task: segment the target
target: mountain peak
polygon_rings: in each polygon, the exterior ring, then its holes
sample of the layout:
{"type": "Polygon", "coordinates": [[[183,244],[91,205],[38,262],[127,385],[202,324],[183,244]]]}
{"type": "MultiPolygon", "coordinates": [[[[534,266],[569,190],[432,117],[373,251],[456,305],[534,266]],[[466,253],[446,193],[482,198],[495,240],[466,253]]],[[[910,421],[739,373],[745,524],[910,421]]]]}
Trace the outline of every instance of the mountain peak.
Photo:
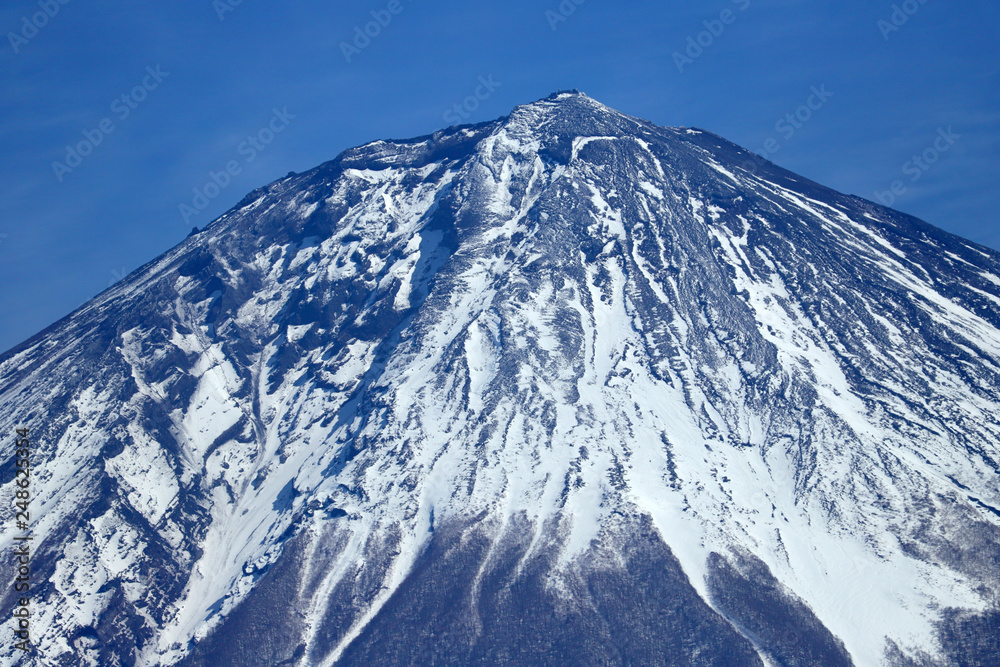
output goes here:
{"type": "Polygon", "coordinates": [[[516,107],[511,115],[516,116],[519,110],[531,110],[535,112],[541,111],[548,113],[583,115],[589,113],[625,115],[588,96],[584,93],[576,89],[557,91],[534,102],[516,107]]]}
{"type": "Polygon", "coordinates": [[[554,100],[558,100],[576,96],[581,97],[587,97],[585,93],[583,93],[579,90],[574,88],[575,89],[568,89],[555,91],[544,99],[554,100]]]}

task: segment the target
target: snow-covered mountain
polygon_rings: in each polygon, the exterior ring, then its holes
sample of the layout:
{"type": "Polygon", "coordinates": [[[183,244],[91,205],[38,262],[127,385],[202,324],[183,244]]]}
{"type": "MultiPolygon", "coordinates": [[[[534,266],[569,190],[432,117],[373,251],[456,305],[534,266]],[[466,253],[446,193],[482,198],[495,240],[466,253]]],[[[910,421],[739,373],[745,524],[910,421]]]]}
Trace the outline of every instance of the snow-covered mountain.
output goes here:
{"type": "MultiPolygon", "coordinates": [[[[411,140],[374,142],[253,192],[234,209],[52,327],[0,357],[0,434],[30,426],[34,446],[32,631],[37,651],[27,657],[4,642],[2,664],[105,665],[996,665],[1000,654],[1000,254],[888,209],[797,177],[706,131],[657,127],[571,91],[517,108],[507,117],[411,140]]],[[[3,502],[0,547],[11,553],[14,506],[3,502]]],[[[13,445],[0,472],[3,498],[14,498],[13,445]]],[[[13,582],[17,562],[4,557],[0,572],[13,582]]],[[[10,584],[2,608],[15,604],[10,584]]]]}

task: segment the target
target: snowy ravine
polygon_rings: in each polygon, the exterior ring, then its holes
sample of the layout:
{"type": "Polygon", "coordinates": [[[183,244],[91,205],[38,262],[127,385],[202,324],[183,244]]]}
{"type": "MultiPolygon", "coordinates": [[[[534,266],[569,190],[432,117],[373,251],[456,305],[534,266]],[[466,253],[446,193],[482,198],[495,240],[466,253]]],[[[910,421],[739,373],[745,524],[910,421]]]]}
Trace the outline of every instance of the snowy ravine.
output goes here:
{"type": "MultiPolygon", "coordinates": [[[[1000,255],[900,213],[823,188],[704,131],[661,127],[621,114],[573,90],[516,109],[506,118],[406,141],[377,141],[255,191],[211,225],[0,359],[0,433],[4,439],[1,497],[14,498],[13,429],[28,426],[34,443],[32,628],[37,650],[27,658],[13,649],[13,621],[5,610],[0,663],[30,665],[337,666],[344,665],[1000,665],[1000,255]]],[[[14,507],[3,501],[0,548],[10,555],[14,507]]],[[[12,583],[15,561],[5,555],[0,572],[12,583]]],[[[13,584],[6,584],[2,609],[13,609],[13,584]]]]}

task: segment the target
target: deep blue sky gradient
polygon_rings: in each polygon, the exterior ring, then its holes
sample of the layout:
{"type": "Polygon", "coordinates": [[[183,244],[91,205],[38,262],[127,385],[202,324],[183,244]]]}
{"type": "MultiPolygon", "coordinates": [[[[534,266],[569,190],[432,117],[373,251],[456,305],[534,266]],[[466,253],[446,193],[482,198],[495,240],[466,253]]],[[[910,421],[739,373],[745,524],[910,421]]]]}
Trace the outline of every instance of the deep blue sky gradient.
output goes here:
{"type": "Polygon", "coordinates": [[[784,167],[839,190],[872,199],[899,179],[906,187],[893,206],[977,242],[1000,249],[997,182],[1000,171],[1000,6],[993,0],[871,1],[742,0],[626,2],[565,0],[562,16],[559,0],[456,1],[398,0],[401,11],[348,63],[341,46],[390,1],[292,0],[280,3],[246,0],[221,15],[213,0],[100,2],[41,0],[59,9],[31,39],[10,41],[40,9],[39,0],[11,0],[0,11],[0,350],[6,350],[74,309],[113,282],[181,241],[194,223],[202,227],[252,190],[292,171],[306,170],[355,145],[378,139],[422,135],[451,124],[455,106],[477,92],[480,76],[500,84],[466,119],[479,123],[560,89],[577,88],[615,109],[665,125],[702,127],[758,152],[781,146],[767,157],[784,167]],[[60,182],[51,165],[108,118],[115,129],[60,182]],[[203,211],[186,223],[178,209],[232,160],[240,170],[203,211]],[[295,115],[261,152],[243,142],[270,123],[274,108],[295,115]],[[959,138],[926,169],[906,164],[949,128],[959,138]],[[833,93],[804,123],[777,123],[809,100],[813,86],[833,93]],[[700,36],[706,47],[679,71],[675,57],[706,30],[705,21],[720,34],[700,36]],[[895,5],[912,10],[896,31],[884,31],[895,5]],[[126,118],[120,98],[145,82],[152,90],[138,91],[126,118]],[[159,83],[146,72],[157,66],[167,74],[159,83]]]}

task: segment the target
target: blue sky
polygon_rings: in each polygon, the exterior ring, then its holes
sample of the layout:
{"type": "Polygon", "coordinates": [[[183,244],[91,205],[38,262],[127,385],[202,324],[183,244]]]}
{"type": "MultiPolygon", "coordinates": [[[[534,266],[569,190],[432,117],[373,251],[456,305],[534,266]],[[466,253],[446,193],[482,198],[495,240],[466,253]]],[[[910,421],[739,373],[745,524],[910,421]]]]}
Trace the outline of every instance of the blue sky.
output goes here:
{"type": "Polygon", "coordinates": [[[307,170],[352,146],[380,138],[404,138],[428,133],[452,123],[459,105],[478,90],[485,99],[460,110],[468,123],[488,120],[559,89],[577,88],[615,109],[665,125],[704,127],[832,188],[871,199],[900,181],[894,207],[984,245],[1000,248],[997,208],[1000,167],[1000,7],[995,1],[751,0],[624,2],[594,0],[514,0],[475,2],[444,0],[287,1],[279,4],[248,0],[139,1],[11,0],[0,11],[0,304],[0,350],[6,350],[66,314],[232,206],[249,191],[293,171],[307,170]],[[356,52],[342,48],[377,17],[385,24],[356,52]],[[195,202],[194,188],[204,190],[213,172],[224,185],[210,201],[195,202]],[[181,204],[208,206],[185,221],[181,204]],[[67,155],[67,147],[83,143],[85,155],[67,155]],[[934,162],[913,162],[926,151],[934,162]]]}

